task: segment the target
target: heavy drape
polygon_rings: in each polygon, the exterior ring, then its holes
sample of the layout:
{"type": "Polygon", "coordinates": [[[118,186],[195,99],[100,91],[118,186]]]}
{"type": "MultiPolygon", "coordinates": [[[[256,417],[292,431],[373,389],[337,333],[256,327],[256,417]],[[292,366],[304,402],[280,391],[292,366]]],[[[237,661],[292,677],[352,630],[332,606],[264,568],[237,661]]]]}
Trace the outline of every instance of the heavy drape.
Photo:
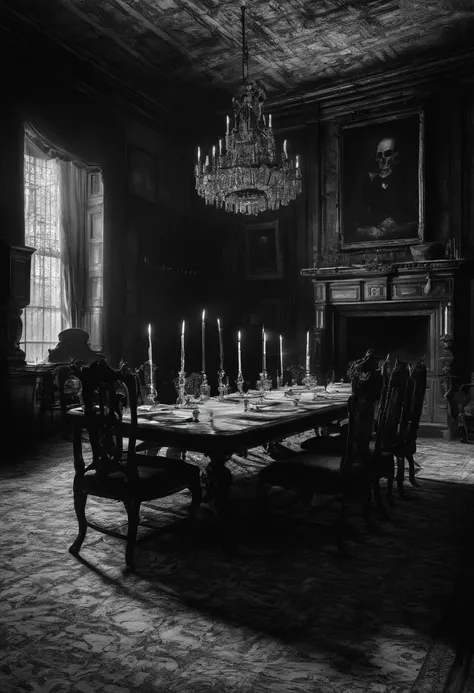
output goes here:
{"type": "Polygon", "coordinates": [[[58,160],[60,171],[61,209],[60,232],[60,244],[62,275],[62,290],[63,318],[65,326],[83,328],[86,306],[87,265],[86,250],[86,219],[87,173],[91,170],[100,170],[96,164],[76,160],[73,153],[66,150],[59,136],[52,130],[48,133],[41,132],[31,123],[26,123],[25,128],[25,145],[27,154],[39,158],[52,158],[58,160]],[[56,134],[56,141],[49,140],[48,136],[54,138],[56,134]]]}

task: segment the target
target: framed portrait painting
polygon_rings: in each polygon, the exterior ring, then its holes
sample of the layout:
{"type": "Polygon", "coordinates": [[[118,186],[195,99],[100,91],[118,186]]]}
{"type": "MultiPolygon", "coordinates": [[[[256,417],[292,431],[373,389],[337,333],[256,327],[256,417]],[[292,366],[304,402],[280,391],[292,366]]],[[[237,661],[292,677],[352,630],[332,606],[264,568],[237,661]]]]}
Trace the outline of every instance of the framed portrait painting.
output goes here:
{"type": "Polygon", "coordinates": [[[128,156],[129,182],[130,192],[135,195],[151,202],[157,202],[158,192],[157,160],[155,156],[139,148],[132,145],[129,149],[128,156]]]}
{"type": "Polygon", "coordinates": [[[246,278],[253,280],[280,279],[283,275],[283,265],[280,245],[280,241],[278,221],[272,221],[245,225],[246,255],[246,263],[245,270],[246,278]]]}
{"type": "Polygon", "coordinates": [[[354,249],[375,248],[415,244],[423,241],[424,235],[424,122],[422,110],[389,116],[379,119],[354,123],[340,128],[339,188],[339,236],[342,249],[354,249]]]}

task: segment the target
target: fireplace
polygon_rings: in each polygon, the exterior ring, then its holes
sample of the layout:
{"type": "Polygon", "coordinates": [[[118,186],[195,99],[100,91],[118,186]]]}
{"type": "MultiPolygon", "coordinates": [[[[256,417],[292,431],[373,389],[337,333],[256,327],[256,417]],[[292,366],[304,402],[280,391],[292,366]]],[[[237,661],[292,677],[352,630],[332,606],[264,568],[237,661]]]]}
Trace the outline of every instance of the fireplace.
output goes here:
{"type": "Polygon", "coordinates": [[[369,347],[382,357],[389,353],[392,361],[397,357],[404,361],[415,362],[424,356],[428,372],[428,387],[422,419],[426,422],[446,424],[447,412],[446,391],[467,373],[470,366],[463,347],[465,327],[462,320],[454,324],[453,302],[456,295],[469,315],[469,263],[462,260],[439,260],[386,265],[376,262],[364,266],[313,268],[302,270],[301,275],[311,277],[314,289],[315,318],[312,360],[316,371],[322,378],[329,371],[334,371],[337,379],[346,378],[349,362],[362,357],[369,347]],[[453,369],[453,351],[457,358],[458,374],[453,369]]]}
{"type": "Polygon", "coordinates": [[[376,314],[371,316],[363,315],[348,316],[345,321],[346,341],[346,355],[349,363],[361,357],[369,347],[375,350],[375,354],[383,356],[390,354],[391,361],[397,359],[409,362],[416,362],[425,356],[429,357],[430,347],[429,341],[430,327],[430,317],[425,315],[408,315],[380,316],[376,314]]]}

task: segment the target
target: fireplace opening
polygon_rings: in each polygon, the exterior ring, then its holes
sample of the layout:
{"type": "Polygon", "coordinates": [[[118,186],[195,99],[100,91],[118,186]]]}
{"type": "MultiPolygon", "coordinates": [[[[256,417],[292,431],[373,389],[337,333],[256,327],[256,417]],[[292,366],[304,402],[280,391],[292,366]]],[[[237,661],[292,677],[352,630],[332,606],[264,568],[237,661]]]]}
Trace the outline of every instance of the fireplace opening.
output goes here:
{"type": "Polygon", "coordinates": [[[375,354],[382,357],[389,354],[392,361],[398,358],[403,361],[416,362],[429,352],[430,317],[425,315],[401,316],[348,316],[346,324],[346,351],[348,363],[361,358],[369,348],[375,349],[375,354]]]}

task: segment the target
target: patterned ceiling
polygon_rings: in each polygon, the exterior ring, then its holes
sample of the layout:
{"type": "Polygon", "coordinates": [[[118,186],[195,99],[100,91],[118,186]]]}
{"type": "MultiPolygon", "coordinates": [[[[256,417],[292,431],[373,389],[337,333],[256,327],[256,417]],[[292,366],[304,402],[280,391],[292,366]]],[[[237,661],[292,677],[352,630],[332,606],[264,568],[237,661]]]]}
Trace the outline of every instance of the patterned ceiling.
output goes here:
{"type": "MultiPolygon", "coordinates": [[[[271,96],[289,93],[405,63],[416,57],[471,47],[474,33],[474,0],[247,0],[247,31],[250,54],[250,76],[261,81],[271,96]]],[[[3,0],[11,14],[53,38],[100,71],[109,75],[153,101],[159,101],[161,88],[179,88],[183,85],[233,92],[241,80],[240,0],[49,0],[45,2],[26,0],[3,0]]]]}

